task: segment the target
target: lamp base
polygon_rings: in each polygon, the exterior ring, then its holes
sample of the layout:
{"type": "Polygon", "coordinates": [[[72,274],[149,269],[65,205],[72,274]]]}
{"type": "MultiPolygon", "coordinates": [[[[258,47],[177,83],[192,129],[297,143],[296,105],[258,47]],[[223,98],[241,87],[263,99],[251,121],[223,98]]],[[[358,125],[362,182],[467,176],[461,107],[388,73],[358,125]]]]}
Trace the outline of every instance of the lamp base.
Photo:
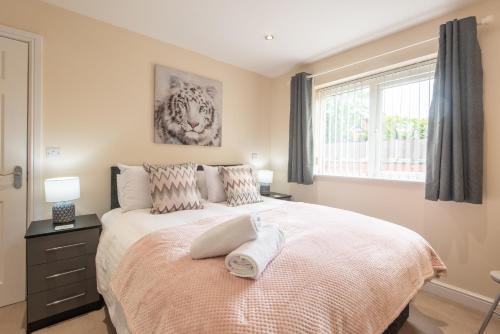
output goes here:
{"type": "Polygon", "coordinates": [[[264,195],[268,195],[270,192],[270,185],[268,184],[261,184],[260,187],[260,194],[264,195]]]}
{"type": "Polygon", "coordinates": [[[53,224],[65,224],[71,222],[75,220],[75,207],[73,202],[59,202],[55,204],[54,204],[52,208],[52,216],[53,224]]]}

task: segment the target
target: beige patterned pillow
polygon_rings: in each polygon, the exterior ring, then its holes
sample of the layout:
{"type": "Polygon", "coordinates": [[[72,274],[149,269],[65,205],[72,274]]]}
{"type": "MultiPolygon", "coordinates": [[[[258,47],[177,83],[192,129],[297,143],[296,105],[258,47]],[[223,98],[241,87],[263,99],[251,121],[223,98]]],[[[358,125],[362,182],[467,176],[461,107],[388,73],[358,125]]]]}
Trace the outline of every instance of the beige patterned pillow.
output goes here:
{"type": "Polygon", "coordinates": [[[196,184],[196,165],[191,163],[170,165],[150,165],[145,163],[144,168],[149,176],[150,190],[152,201],[152,206],[151,213],[156,214],[166,213],[175,211],[197,209],[203,208],[201,197],[196,184]]]}
{"type": "Polygon", "coordinates": [[[251,167],[243,165],[242,166],[224,167],[219,167],[219,173],[221,176],[224,186],[224,190],[226,194],[228,206],[238,206],[240,205],[254,203],[263,201],[260,195],[256,178],[251,167]]]}

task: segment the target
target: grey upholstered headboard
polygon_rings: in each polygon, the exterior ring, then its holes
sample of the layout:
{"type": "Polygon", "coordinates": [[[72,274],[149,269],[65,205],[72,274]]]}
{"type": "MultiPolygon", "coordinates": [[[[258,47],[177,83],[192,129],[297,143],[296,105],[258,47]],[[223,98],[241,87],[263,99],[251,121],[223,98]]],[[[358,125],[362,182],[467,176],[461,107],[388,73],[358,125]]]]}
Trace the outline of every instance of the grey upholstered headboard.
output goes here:
{"type": "Polygon", "coordinates": [[[111,169],[111,210],[120,207],[118,200],[117,187],[117,175],[120,174],[120,169],[116,166],[112,166],[111,169]]]}
{"type": "MultiPolygon", "coordinates": [[[[118,200],[117,185],[117,175],[120,174],[120,169],[116,166],[112,166],[111,169],[111,210],[120,207],[118,200]]],[[[225,167],[233,166],[242,165],[240,164],[222,164],[218,165],[210,165],[213,166],[227,166],[225,167]]],[[[199,171],[203,171],[203,167],[202,165],[198,165],[197,170],[199,171]]]]}

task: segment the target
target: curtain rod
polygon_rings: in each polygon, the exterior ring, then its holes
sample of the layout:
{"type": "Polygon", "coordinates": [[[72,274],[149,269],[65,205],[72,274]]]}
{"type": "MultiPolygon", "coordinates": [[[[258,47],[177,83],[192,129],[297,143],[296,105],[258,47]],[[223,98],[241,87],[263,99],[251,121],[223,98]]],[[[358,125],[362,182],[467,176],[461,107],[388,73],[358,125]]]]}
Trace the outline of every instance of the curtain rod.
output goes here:
{"type": "MultiPolygon", "coordinates": [[[[353,66],[385,56],[394,53],[420,45],[439,39],[439,35],[435,37],[431,38],[411,44],[400,48],[382,53],[365,59],[361,60],[345,65],[338,67],[322,72],[315,74],[309,75],[308,78],[313,78],[334,72],[340,70],[353,66]]],[[[494,18],[493,15],[489,15],[478,21],[477,25],[479,26],[486,25],[492,22],[494,18]]]]}

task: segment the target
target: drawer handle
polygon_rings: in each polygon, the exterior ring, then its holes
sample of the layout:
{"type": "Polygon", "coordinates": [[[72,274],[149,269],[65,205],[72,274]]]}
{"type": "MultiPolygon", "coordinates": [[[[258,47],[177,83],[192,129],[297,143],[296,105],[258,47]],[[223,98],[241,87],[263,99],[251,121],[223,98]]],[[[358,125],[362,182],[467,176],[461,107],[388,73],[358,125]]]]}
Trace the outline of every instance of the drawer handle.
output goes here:
{"type": "Polygon", "coordinates": [[[85,296],[87,294],[84,292],[73,296],[58,300],[46,304],[47,307],[52,306],[69,301],[77,298],[85,296]]]}
{"type": "Polygon", "coordinates": [[[87,269],[86,267],[81,267],[83,268],[80,268],[64,272],[60,273],[53,274],[45,277],[46,279],[50,279],[55,278],[66,275],[78,272],[83,271],[87,269]]]}
{"type": "Polygon", "coordinates": [[[46,252],[50,252],[59,250],[68,248],[75,247],[79,246],[86,245],[86,242],[82,242],[78,243],[72,244],[61,246],[45,249],[46,252]]]}

